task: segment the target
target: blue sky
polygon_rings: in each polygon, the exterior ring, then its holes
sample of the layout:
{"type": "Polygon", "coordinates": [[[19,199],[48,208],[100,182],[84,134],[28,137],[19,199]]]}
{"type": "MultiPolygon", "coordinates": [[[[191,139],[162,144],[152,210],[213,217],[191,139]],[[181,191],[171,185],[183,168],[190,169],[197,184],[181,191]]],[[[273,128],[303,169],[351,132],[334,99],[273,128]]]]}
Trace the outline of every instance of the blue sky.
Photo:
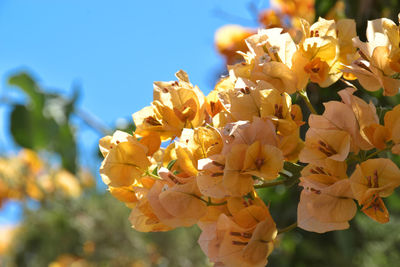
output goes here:
{"type": "MultiPolygon", "coordinates": [[[[216,54],[213,43],[214,33],[217,28],[225,24],[234,23],[255,27],[254,17],[247,7],[250,1],[207,0],[195,1],[146,1],[128,0],[122,1],[66,0],[62,1],[46,0],[25,1],[19,0],[0,0],[0,71],[1,77],[0,96],[10,95],[12,90],[5,85],[8,75],[19,70],[27,70],[36,75],[46,88],[53,88],[68,94],[72,84],[78,84],[83,88],[80,106],[108,125],[113,125],[118,118],[130,118],[131,114],[149,104],[152,99],[152,82],[158,80],[173,81],[175,72],[180,69],[187,71],[192,83],[197,85],[205,92],[209,92],[213,87],[217,72],[223,67],[223,60],[216,54]],[[222,10],[232,16],[226,16],[215,10],[222,10]]],[[[0,104],[0,149],[13,149],[12,141],[7,134],[8,121],[6,119],[9,111],[6,106],[0,104]]],[[[83,129],[79,136],[83,147],[93,150],[100,135],[83,129]]],[[[19,216],[13,205],[8,205],[0,216],[0,224],[5,217],[19,216]]],[[[268,1],[251,1],[261,7],[265,7],[268,1]]],[[[90,161],[90,157],[82,156],[86,161],[90,161]]]]}

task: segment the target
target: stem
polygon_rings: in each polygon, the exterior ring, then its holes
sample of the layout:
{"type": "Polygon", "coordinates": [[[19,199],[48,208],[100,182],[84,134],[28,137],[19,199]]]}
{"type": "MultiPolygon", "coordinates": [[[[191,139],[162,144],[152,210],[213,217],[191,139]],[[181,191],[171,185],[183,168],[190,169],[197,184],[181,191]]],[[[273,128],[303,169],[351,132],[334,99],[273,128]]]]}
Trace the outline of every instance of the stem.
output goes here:
{"type": "Polygon", "coordinates": [[[316,110],[315,110],[310,101],[305,90],[302,90],[298,92],[299,94],[306,104],[308,108],[312,114],[317,114],[316,110]]]}
{"type": "Polygon", "coordinates": [[[361,161],[359,156],[354,154],[352,154],[346,159],[346,163],[349,164],[353,162],[359,162],[361,161]]]}
{"type": "Polygon", "coordinates": [[[348,86],[355,88],[353,89],[357,89],[357,87],[355,85],[348,81],[343,78],[340,79],[341,81],[342,82],[348,86]]]}
{"type": "Polygon", "coordinates": [[[145,173],[147,175],[158,180],[162,179],[160,178],[162,177],[160,177],[156,175],[155,175],[147,170],[145,173]]]}
{"type": "Polygon", "coordinates": [[[367,160],[377,155],[382,152],[392,149],[393,145],[391,145],[387,146],[385,149],[381,150],[378,150],[367,156],[366,159],[367,160]]]}
{"type": "Polygon", "coordinates": [[[294,223],[284,228],[280,229],[278,229],[278,234],[281,234],[292,230],[296,228],[297,226],[297,222],[294,223]]]}
{"type": "Polygon", "coordinates": [[[219,206],[227,204],[227,201],[226,201],[219,203],[214,203],[212,202],[210,197],[209,196],[208,201],[199,196],[198,196],[194,194],[188,194],[206,203],[207,206],[219,206]]]}
{"type": "Polygon", "coordinates": [[[283,179],[283,180],[276,181],[274,182],[270,182],[258,185],[254,185],[254,188],[257,189],[262,188],[266,188],[276,186],[282,184],[284,184],[286,180],[287,179],[283,179]]]}
{"type": "Polygon", "coordinates": [[[220,206],[228,204],[227,203],[227,201],[222,202],[218,203],[214,203],[210,201],[212,200],[209,200],[207,204],[207,206],[220,206]]]}
{"type": "Polygon", "coordinates": [[[111,133],[112,131],[105,125],[92,115],[90,113],[86,112],[81,109],[76,108],[75,111],[75,115],[77,116],[90,127],[100,133],[104,135],[107,135],[111,133]]]}
{"type": "MultiPolygon", "coordinates": [[[[283,176],[284,177],[288,178],[292,177],[288,175],[288,174],[281,171],[280,173],[279,171],[279,175],[283,176]]],[[[287,170],[282,170],[285,171],[287,170]]]]}

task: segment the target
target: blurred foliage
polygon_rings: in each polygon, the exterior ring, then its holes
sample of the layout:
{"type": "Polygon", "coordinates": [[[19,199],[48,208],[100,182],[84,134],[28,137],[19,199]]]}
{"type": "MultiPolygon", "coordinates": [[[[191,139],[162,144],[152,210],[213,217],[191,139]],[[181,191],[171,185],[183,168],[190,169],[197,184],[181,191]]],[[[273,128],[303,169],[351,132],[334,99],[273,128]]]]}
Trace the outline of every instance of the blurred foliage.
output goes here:
{"type": "MultiPolygon", "coordinates": [[[[116,200],[107,192],[87,186],[82,187],[85,191],[79,196],[71,197],[62,190],[49,190],[49,181],[54,181],[60,171],[51,159],[55,157],[61,159],[61,167],[73,173],[82,175],[78,162],[76,131],[76,121],[71,120],[72,116],[77,116],[94,130],[103,134],[108,133],[108,128],[95,120],[76,106],[79,96],[79,89],[74,90],[72,97],[67,98],[59,93],[50,93],[42,89],[32,76],[24,72],[10,76],[7,83],[20,90],[26,97],[24,104],[11,99],[7,99],[11,106],[10,121],[10,132],[16,144],[24,149],[21,155],[2,159],[4,168],[0,168],[0,182],[5,185],[6,193],[0,196],[1,200],[16,199],[20,201],[24,209],[24,217],[13,233],[11,244],[7,244],[6,253],[0,259],[0,266],[49,266],[70,266],[74,260],[83,259],[82,266],[204,266],[208,265],[207,259],[196,242],[200,232],[198,228],[181,229],[164,233],[140,233],[132,230],[129,220],[129,209],[116,200]],[[42,197],[38,198],[29,193],[25,187],[21,190],[19,185],[25,185],[28,181],[35,184],[42,197]],[[35,165],[47,165],[38,158],[36,153],[44,152],[51,161],[45,171],[35,165]],[[46,171],[53,171],[56,175],[54,179],[46,171]],[[18,197],[9,192],[19,191],[18,197]]],[[[122,130],[131,133],[135,130],[135,124],[122,121],[116,123],[115,129],[122,130]]],[[[63,171],[60,179],[64,181],[60,186],[66,186],[70,189],[68,179],[78,179],[63,171]]]]}
{"type": "Polygon", "coordinates": [[[46,266],[60,255],[68,254],[85,259],[92,266],[205,266],[207,262],[195,240],[199,234],[199,228],[180,229],[165,233],[141,233],[134,231],[131,227],[128,219],[129,209],[116,200],[108,192],[100,193],[94,190],[77,199],[69,199],[58,196],[48,200],[38,209],[26,209],[23,221],[19,227],[13,243],[5,259],[6,266],[46,266]]]}
{"type": "Polygon", "coordinates": [[[8,80],[9,84],[18,88],[28,96],[28,101],[24,104],[14,104],[10,117],[10,131],[15,141],[19,146],[37,151],[44,149],[56,153],[61,159],[64,168],[73,173],[77,172],[77,150],[74,129],[70,122],[70,117],[75,108],[75,104],[79,97],[78,90],[74,91],[73,96],[69,99],[64,98],[60,94],[43,92],[37,83],[31,76],[23,72],[12,76],[8,80]]]}

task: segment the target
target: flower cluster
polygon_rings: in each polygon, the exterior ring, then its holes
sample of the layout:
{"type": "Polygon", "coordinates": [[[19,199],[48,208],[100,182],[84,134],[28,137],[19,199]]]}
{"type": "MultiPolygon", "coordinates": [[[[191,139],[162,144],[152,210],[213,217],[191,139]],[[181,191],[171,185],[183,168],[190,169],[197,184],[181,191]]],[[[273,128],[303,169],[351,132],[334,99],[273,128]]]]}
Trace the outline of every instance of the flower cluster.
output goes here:
{"type": "Polygon", "coordinates": [[[19,200],[23,200],[29,198],[41,201],[53,194],[60,194],[66,197],[70,197],[74,198],[80,196],[84,188],[94,186],[94,179],[90,173],[82,170],[78,176],[76,176],[64,169],[52,169],[40,158],[36,152],[28,149],[22,149],[18,156],[5,158],[0,157],[0,209],[4,202],[10,199],[19,200]]]}
{"type": "Polygon", "coordinates": [[[395,95],[399,89],[400,43],[399,27],[390,20],[382,19],[370,22],[367,30],[368,42],[363,44],[356,35],[354,20],[345,19],[336,21],[320,18],[315,24],[299,19],[302,34],[296,39],[280,28],[263,29],[246,39],[247,53],[241,53],[244,61],[228,66],[229,75],[221,79],[207,96],[190,83],[188,76],[183,70],[176,73],[177,81],[154,83],[154,99],[151,105],[133,114],[136,131],[132,134],[119,131],[100,140],[100,149],[104,157],[100,173],[111,194],[132,209],[130,218],[133,228],[139,231],[167,231],[179,227],[197,224],[202,229],[198,244],[216,266],[265,266],[268,256],[273,250],[278,231],[269,209],[257,193],[257,189],[299,180],[302,190],[298,206],[298,226],[303,229],[319,233],[349,228],[349,220],[355,216],[358,204],[364,214],[381,223],[389,221],[389,215],[382,198],[387,197],[400,185],[400,170],[390,158],[380,158],[385,153],[400,155],[400,105],[387,112],[380,121],[374,105],[355,95],[355,86],[338,91],[342,101],[331,101],[324,103],[325,111],[318,116],[308,97],[305,89],[310,82],[323,88],[332,85],[340,79],[359,80],[366,90],[374,91],[382,87],[385,95],[395,95]],[[306,125],[302,117],[309,114],[293,101],[298,96],[304,100],[311,114],[306,125]],[[303,125],[308,127],[304,142],[299,133],[303,125]]]}

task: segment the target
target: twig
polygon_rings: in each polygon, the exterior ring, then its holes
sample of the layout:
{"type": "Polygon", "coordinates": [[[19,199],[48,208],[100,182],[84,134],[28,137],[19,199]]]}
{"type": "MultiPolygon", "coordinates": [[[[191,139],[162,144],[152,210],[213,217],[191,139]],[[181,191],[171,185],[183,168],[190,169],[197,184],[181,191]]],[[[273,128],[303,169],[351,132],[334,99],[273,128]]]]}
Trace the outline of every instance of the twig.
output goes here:
{"type": "Polygon", "coordinates": [[[280,229],[278,229],[278,234],[280,234],[290,231],[294,229],[298,226],[297,223],[297,222],[294,223],[284,228],[280,229]]]}
{"type": "Polygon", "coordinates": [[[315,109],[312,105],[309,99],[305,90],[302,90],[298,92],[299,94],[306,104],[308,108],[312,114],[317,114],[317,113],[315,109]]]}
{"type": "Polygon", "coordinates": [[[255,189],[264,188],[272,187],[283,184],[285,183],[286,179],[282,180],[281,180],[273,182],[269,182],[262,184],[258,185],[254,185],[254,187],[255,189]]]}
{"type": "Polygon", "coordinates": [[[74,114],[77,116],[87,125],[96,131],[104,135],[107,135],[112,133],[111,129],[99,120],[89,113],[81,109],[77,108],[76,107],[74,114]]]}

